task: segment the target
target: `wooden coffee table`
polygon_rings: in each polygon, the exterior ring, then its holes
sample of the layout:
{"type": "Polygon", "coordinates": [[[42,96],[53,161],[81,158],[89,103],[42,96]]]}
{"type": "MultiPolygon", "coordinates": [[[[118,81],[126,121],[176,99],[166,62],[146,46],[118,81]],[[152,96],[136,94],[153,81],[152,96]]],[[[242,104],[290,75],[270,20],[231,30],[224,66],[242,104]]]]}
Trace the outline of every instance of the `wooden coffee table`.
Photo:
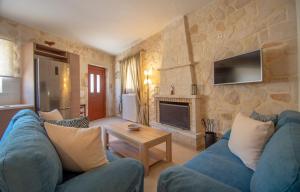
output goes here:
{"type": "Polygon", "coordinates": [[[117,123],[104,126],[104,142],[107,149],[110,148],[115,152],[125,157],[129,157],[134,158],[139,160],[143,163],[145,171],[145,175],[148,175],[150,166],[164,159],[168,162],[172,162],[172,150],[171,133],[145,126],[142,126],[139,131],[130,131],[126,128],[132,122],[125,122],[123,123],[117,123]],[[162,151],[153,147],[166,141],[166,152],[162,151]],[[116,136],[119,140],[109,142],[109,135],[116,136]]]}

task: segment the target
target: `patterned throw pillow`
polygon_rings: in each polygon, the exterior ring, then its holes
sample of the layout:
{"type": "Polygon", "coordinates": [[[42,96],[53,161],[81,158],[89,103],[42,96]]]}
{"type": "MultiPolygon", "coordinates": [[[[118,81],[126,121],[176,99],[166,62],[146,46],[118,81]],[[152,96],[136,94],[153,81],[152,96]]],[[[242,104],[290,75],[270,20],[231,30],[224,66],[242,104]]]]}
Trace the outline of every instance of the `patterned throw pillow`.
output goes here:
{"type": "Polygon", "coordinates": [[[252,119],[264,122],[272,121],[275,127],[278,121],[278,115],[267,115],[261,114],[255,111],[254,110],[250,116],[251,119],[252,117],[252,119]]]}
{"type": "Polygon", "coordinates": [[[71,119],[59,120],[51,120],[45,121],[52,124],[68,127],[83,128],[88,128],[89,126],[89,119],[88,121],[87,117],[82,117],[78,118],[71,119]]]}

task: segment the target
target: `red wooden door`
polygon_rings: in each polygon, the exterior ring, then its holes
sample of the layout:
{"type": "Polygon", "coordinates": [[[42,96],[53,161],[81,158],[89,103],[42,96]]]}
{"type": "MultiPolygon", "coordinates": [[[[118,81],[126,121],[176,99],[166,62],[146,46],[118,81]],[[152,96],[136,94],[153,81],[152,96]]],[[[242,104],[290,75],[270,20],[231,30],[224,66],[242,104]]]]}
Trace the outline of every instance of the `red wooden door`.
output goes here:
{"type": "Polygon", "coordinates": [[[106,86],[105,69],[103,68],[91,65],[88,65],[88,116],[90,121],[98,119],[103,118],[106,116],[106,86]]]}

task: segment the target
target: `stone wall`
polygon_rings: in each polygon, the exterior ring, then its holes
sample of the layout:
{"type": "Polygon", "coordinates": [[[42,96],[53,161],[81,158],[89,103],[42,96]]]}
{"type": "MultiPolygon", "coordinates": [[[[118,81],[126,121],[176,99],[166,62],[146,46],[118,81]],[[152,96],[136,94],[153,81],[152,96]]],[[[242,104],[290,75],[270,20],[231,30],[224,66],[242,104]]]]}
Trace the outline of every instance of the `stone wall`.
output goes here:
{"type": "Polygon", "coordinates": [[[81,104],[88,104],[87,99],[88,101],[88,85],[87,68],[88,64],[96,65],[103,67],[107,69],[107,109],[107,115],[114,115],[114,103],[115,105],[114,96],[114,64],[115,58],[111,55],[100,50],[95,49],[78,42],[59,37],[42,31],[31,28],[26,26],[4,18],[0,17],[0,37],[8,39],[13,41],[16,45],[16,50],[15,54],[19,63],[20,61],[20,53],[21,47],[24,43],[33,42],[44,44],[45,40],[49,41],[53,41],[56,43],[54,47],[73,53],[80,55],[80,73],[81,71],[80,80],[81,89],[80,94],[81,100],[81,104]]]}
{"type": "MultiPolygon", "coordinates": [[[[143,67],[154,69],[153,79],[154,83],[151,87],[150,110],[150,120],[154,121],[155,117],[153,99],[154,87],[158,86],[161,93],[169,93],[169,85],[174,84],[176,94],[190,95],[191,83],[194,77],[202,98],[201,109],[202,117],[208,117],[218,120],[218,132],[222,133],[230,127],[235,116],[239,111],[249,114],[254,110],[264,113],[279,113],[286,109],[297,109],[298,101],[297,58],[297,36],[296,13],[296,0],[213,0],[210,4],[180,18],[168,25],[165,29],[117,56],[117,61],[141,49],[145,50],[143,67]],[[214,61],[252,51],[261,48],[263,52],[264,83],[234,85],[214,86],[212,76],[213,65],[214,61]]],[[[118,63],[115,71],[118,75],[118,63]]],[[[117,75],[116,82],[120,81],[117,75]]]]}

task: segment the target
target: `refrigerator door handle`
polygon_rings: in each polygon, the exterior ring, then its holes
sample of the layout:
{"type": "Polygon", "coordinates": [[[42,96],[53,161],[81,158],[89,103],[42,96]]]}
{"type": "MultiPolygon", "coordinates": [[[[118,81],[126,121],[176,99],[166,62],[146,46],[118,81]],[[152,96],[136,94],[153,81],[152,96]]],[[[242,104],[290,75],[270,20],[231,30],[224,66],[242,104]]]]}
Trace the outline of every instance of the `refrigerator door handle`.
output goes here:
{"type": "Polygon", "coordinates": [[[39,62],[39,58],[35,58],[34,60],[35,70],[35,101],[36,111],[40,111],[40,84],[39,69],[40,71],[39,62]]]}

